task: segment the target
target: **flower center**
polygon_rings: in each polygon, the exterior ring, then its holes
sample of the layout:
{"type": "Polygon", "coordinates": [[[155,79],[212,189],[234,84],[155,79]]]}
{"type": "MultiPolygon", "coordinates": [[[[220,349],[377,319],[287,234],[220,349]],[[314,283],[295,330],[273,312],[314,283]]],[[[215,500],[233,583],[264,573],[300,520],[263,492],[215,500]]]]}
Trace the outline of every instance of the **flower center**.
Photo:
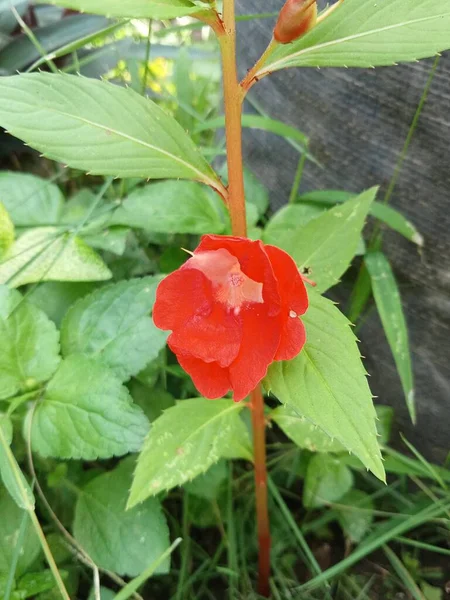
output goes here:
{"type": "Polygon", "coordinates": [[[262,290],[264,284],[254,281],[242,272],[238,259],[223,248],[218,250],[201,252],[197,253],[186,262],[186,267],[200,270],[211,282],[213,286],[214,294],[216,300],[224,304],[237,315],[240,311],[241,307],[244,303],[263,303],[262,290]]]}

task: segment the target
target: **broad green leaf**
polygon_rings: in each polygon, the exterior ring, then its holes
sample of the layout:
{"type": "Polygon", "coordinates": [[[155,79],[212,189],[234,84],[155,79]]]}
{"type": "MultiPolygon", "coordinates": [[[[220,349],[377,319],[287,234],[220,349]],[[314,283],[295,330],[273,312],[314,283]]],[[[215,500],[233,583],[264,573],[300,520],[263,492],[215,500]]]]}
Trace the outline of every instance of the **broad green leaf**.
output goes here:
{"type": "Polygon", "coordinates": [[[138,373],[149,363],[156,358],[166,343],[167,333],[157,329],[149,315],[154,305],[156,288],[160,281],[160,277],[144,277],[146,278],[124,281],[103,287],[77,302],[68,312],[63,322],[61,330],[61,346],[63,355],[67,356],[74,353],[82,353],[99,359],[112,370],[119,379],[123,381],[138,373]]]}
{"type": "MultiPolygon", "coordinates": [[[[43,571],[30,573],[25,574],[18,582],[16,593],[20,599],[37,598],[35,597],[42,598],[42,596],[37,596],[56,587],[56,584],[54,576],[50,569],[48,569],[43,571]]],[[[68,573],[60,569],[60,573],[63,578],[68,573]]]]}
{"type": "Polygon", "coordinates": [[[0,0],[0,32],[7,34],[11,33],[17,26],[17,21],[14,14],[11,9],[13,6],[18,12],[21,16],[25,12],[28,7],[28,0],[0,0]]]}
{"type": "Polygon", "coordinates": [[[38,227],[30,230],[23,234],[12,246],[0,265],[0,283],[7,283],[14,288],[30,283],[55,280],[64,281],[99,281],[111,278],[111,272],[98,254],[93,250],[80,238],[70,233],[59,233],[55,227],[38,227]]]}
{"type": "Polygon", "coordinates": [[[126,198],[121,206],[114,212],[111,223],[137,228],[143,228],[149,231],[161,233],[190,233],[194,234],[211,233],[220,233],[224,232],[224,226],[211,201],[209,195],[204,187],[194,182],[182,181],[165,181],[151,184],[135,190],[126,198]]]}
{"type": "Polygon", "coordinates": [[[383,253],[377,252],[368,254],[364,260],[370,275],[373,293],[384,331],[390,346],[401,381],[406,402],[411,419],[415,423],[416,415],[414,396],[414,386],[407,327],[397,284],[389,262],[383,253]]]}
{"type": "Polygon", "coordinates": [[[59,327],[69,308],[78,300],[90,293],[95,289],[95,283],[91,282],[44,282],[34,288],[27,298],[29,302],[36,306],[46,313],[49,318],[59,327]]]}
{"type": "Polygon", "coordinates": [[[12,221],[7,211],[0,200],[0,260],[3,258],[13,243],[14,241],[14,226],[12,221]]]}
{"type": "Polygon", "coordinates": [[[317,290],[322,292],[337,283],[342,274],[346,271],[357,249],[364,223],[371,204],[376,194],[377,188],[371,188],[343,205],[337,206],[310,221],[303,227],[291,230],[278,230],[276,236],[267,236],[263,240],[279,246],[288,252],[302,269],[306,268],[310,269],[311,277],[317,284],[317,290]]]}
{"type": "Polygon", "coordinates": [[[309,461],[306,474],[303,491],[303,503],[306,508],[315,508],[329,504],[338,500],[349,491],[353,484],[353,477],[352,473],[348,467],[340,461],[339,457],[335,457],[327,454],[317,454],[309,461]]]}
{"type": "Polygon", "coordinates": [[[291,361],[273,363],[270,367],[264,383],[266,389],[276,395],[281,402],[291,406],[308,421],[323,430],[329,437],[338,441],[348,450],[357,456],[366,467],[383,481],[385,476],[376,434],[375,419],[376,415],[364,368],[362,364],[355,337],[345,316],[335,307],[331,301],[311,292],[309,309],[302,319],[306,325],[307,341],[301,353],[291,361]]]}
{"type": "Polygon", "coordinates": [[[19,508],[29,511],[33,510],[35,501],[33,494],[10,448],[12,437],[12,424],[7,415],[0,413],[0,476],[8,492],[19,508]]]}
{"type": "Polygon", "coordinates": [[[8,398],[19,393],[24,393],[36,387],[50,378],[57,368],[59,361],[59,334],[55,326],[42,311],[22,298],[18,292],[0,284],[0,337],[1,341],[0,364],[0,399],[8,398]]]}
{"type": "Polygon", "coordinates": [[[154,422],[139,457],[129,499],[128,506],[132,507],[149,497],[184,483],[203,473],[223,456],[224,451],[229,449],[230,435],[244,405],[225,399],[212,401],[202,398],[181,401],[154,422]]]}
{"type": "MultiPolygon", "coordinates": [[[[140,506],[127,511],[126,504],[131,483],[134,460],[127,459],[112,471],[103,474],[97,477],[81,490],[75,510],[74,531],[75,538],[98,566],[124,576],[136,577],[162,554],[169,544],[169,530],[159,500],[155,498],[149,498],[140,506]]],[[[158,569],[157,573],[168,573],[170,561],[166,560],[158,569]]]]}
{"type": "Polygon", "coordinates": [[[184,485],[184,489],[194,496],[209,500],[215,500],[223,486],[228,474],[227,463],[223,460],[221,460],[213,465],[203,474],[198,476],[194,479],[184,485]]]}
{"type": "Polygon", "coordinates": [[[401,62],[412,62],[422,58],[433,56],[450,47],[450,0],[384,0],[377,2],[368,2],[364,0],[345,0],[337,9],[309,32],[293,43],[278,46],[255,75],[259,77],[279,69],[298,66],[329,67],[367,67],[391,65],[401,62]]]}
{"type": "Polygon", "coordinates": [[[350,491],[340,498],[338,507],[335,507],[338,517],[338,521],[347,537],[354,543],[359,543],[370,529],[374,518],[373,507],[373,502],[370,496],[364,492],[356,489],[350,491]]]}
{"type": "Polygon", "coordinates": [[[328,436],[324,431],[305,419],[296,408],[290,405],[281,405],[270,413],[271,418],[296,445],[312,452],[341,452],[345,450],[344,446],[338,441],[328,436]]]}
{"type": "MultiPolygon", "coordinates": [[[[397,210],[382,202],[374,201],[368,213],[408,239],[419,246],[423,246],[424,241],[422,236],[415,226],[409,221],[397,210]]],[[[307,206],[312,204],[329,206],[345,202],[355,196],[355,194],[338,190],[316,190],[305,193],[297,198],[299,205],[307,206]]]]}
{"type": "Polygon", "coordinates": [[[279,209],[270,219],[265,227],[263,237],[266,242],[276,244],[278,243],[278,237],[282,238],[286,231],[293,230],[297,230],[301,227],[305,226],[308,222],[326,212],[326,208],[310,203],[301,203],[297,204],[289,204],[279,209]]]}
{"type": "Polygon", "coordinates": [[[200,7],[187,0],[52,0],[53,4],[70,8],[84,12],[99,14],[111,17],[137,18],[170,19],[200,12],[200,7]]]}
{"type": "Polygon", "coordinates": [[[15,546],[15,542],[18,538],[23,518],[26,518],[25,532],[16,570],[16,576],[26,573],[39,555],[40,549],[40,544],[28,516],[24,511],[20,509],[4,489],[0,486],[0,574],[8,574],[10,569],[13,556],[16,550],[15,546]]]}
{"type": "Polygon", "coordinates": [[[101,81],[63,74],[38,73],[7,77],[0,79],[0,125],[48,157],[93,174],[128,177],[196,179],[217,189],[222,189],[217,177],[180,125],[153,102],[128,89],[101,81]]]}
{"type": "Polygon", "coordinates": [[[108,368],[91,357],[74,354],[65,359],[54,376],[49,382],[43,399],[36,408],[32,424],[32,448],[43,456],[51,456],[65,459],[72,458],[88,460],[111,457],[139,451],[149,427],[148,421],[140,408],[133,404],[128,391],[108,368]]]}
{"type": "Polygon", "coordinates": [[[88,246],[115,254],[119,256],[123,255],[126,249],[127,239],[130,232],[129,228],[120,226],[116,226],[103,229],[96,232],[92,232],[88,234],[83,234],[83,239],[88,246]]]}
{"type": "Polygon", "coordinates": [[[58,186],[50,181],[31,174],[6,171],[0,173],[0,202],[4,204],[15,226],[26,227],[53,225],[58,222],[63,206],[63,196],[58,186]]]}
{"type": "Polygon", "coordinates": [[[155,386],[149,387],[136,379],[132,379],[129,385],[130,392],[134,400],[142,409],[151,423],[161,416],[162,412],[175,405],[175,399],[170,393],[163,389],[155,386]]]}
{"type": "Polygon", "coordinates": [[[420,585],[421,590],[424,596],[424,600],[442,600],[443,595],[441,587],[436,587],[431,585],[424,581],[422,581],[420,585]]]}
{"type": "MultiPolygon", "coordinates": [[[[102,586],[101,585],[100,592],[100,600],[114,600],[116,596],[116,593],[109,589],[102,586]]],[[[92,589],[88,600],[96,600],[95,591],[96,590],[92,589]]]]}

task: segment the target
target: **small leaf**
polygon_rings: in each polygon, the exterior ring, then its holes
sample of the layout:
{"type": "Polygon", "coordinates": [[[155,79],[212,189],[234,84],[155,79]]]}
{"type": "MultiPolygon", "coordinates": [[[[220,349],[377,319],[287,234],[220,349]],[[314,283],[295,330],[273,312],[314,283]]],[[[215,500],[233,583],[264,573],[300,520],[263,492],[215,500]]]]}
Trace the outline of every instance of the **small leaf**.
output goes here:
{"type": "Polygon", "coordinates": [[[0,337],[2,345],[0,356],[0,399],[4,399],[20,393],[24,393],[34,388],[40,383],[49,379],[55,371],[59,362],[59,334],[55,326],[42,311],[22,298],[19,292],[0,285],[0,337]]]}
{"type": "Polygon", "coordinates": [[[166,181],[151,184],[135,190],[127,197],[119,208],[115,211],[111,221],[113,224],[124,225],[135,228],[140,228],[159,233],[190,233],[194,234],[211,233],[220,233],[224,232],[224,226],[211,201],[209,195],[204,187],[194,182],[184,181],[166,181]]]}
{"type": "Polygon", "coordinates": [[[28,227],[45,226],[57,224],[63,207],[63,196],[58,186],[50,181],[34,175],[9,171],[5,171],[0,174],[0,202],[3,203],[16,227],[28,227]]]}
{"type": "Polygon", "coordinates": [[[209,500],[215,500],[223,486],[223,484],[227,477],[228,471],[226,462],[221,460],[213,465],[203,474],[198,476],[194,479],[184,485],[184,489],[191,494],[198,497],[209,500]]]}
{"type": "Polygon", "coordinates": [[[65,359],[54,376],[49,382],[43,399],[36,408],[32,425],[32,448],[43,456],[50,456],[66,459],[72,458],[88,460],[118,456],[139,450],[148,431],[149,422],[139,407],[133,405],[128,391],[108,368],[91,357],[74,354],[65,359]]]}
{"type": "MultiPolygon", "coordinates": [[[[409,221],[397,210],[382,202],[374,201],[371,206],[369,213],[371,215],[405,237],[407,239],[420,246],[423,246],[423,237],[414,225],[409,221]]],[[[314,190],[306,193],[298,197],[296,201],[301,205],[333,205],[347,201],[355,196],[354,194],[338,190],[314,190]]]]}
{"type": "Polygon", "coordinates": [[[166,19],[170,19],[200,12],[200,8],[188,0],[53,0],[53,4],[66,7],[80,11],[104,15],[110,17],[139,18],[166,19]]]}
{"type": "Polygon", "coordinates": [[[377,192],[377,188],[372,188],[340,206],[335,207],[307,223],[304,227],[293,230],[280,231],[276,238],[264,239],[264,241],[278,245],[291,255],[301,268],[309,268],[311,272],[311,277],[317,284],[317,290],[322,292],[337,283],[342,274],[346,271],[357,249],[362,229],[371,204],[377,192]]]}
{"type": "Polygon", "coordinates": [[[160,281],[160,277],[146,277],[144,278],[121,282],[100,288],[78,302],[68,311],[61,328],[61,345],[63,355],[67,356],[74,353],[82,353],[99,359],[113,371],[123,381],[138,373],[149,363],[156,358],[166,343],[167,333],[157,329],[149,315],[154,305],[156,288],[160,281]]]}
{"type": "Polygon", "coordinates": [[[371,497],[365,492],[356,489],[350,491],[338,500],[340,505],[346,505],[345,508],[339,506],[335,507],[338,517],[338,521],[347,537],[354,543],[359,543],[369,531],[374,519],[374,506],[371,497]]]}
{"type": "Polygon", "coordinates": [[[374,296],[378,312],[398,370],[411,420],[415,423],[416,417],[413,376],[407,326],[405,319],[398,287],[390,265],[384,254],[380,252],[368,253],[364,260],[369,272],[374,296]]]}
{"type": "Polygon", "coordinates": [[[0,283],[7,283],[14,288],[30,283],[55,280],[64,281],[99,281],[111,278],[111,273],[99,255],[88,246],[83,240],[69,233],[58,233],[58,229],[51,227],[35,228],[24,233],[12,246],[0,266],[0,283]]]}
{"type": "Polygon", "coordinates": [[[297,66],[332,67],[368,67],[390,65],[400,62],[411,62],[421,58],[430,57],[450,47],[450,0],[441,0],[438,4],[433,0],[389,0],[388,5],[378,2],[369,3],[365,0],[345,0],[337,9],[309,32],[293,43],[278,46],[255,75],[259,78],[265,74],[284,68],[297,66]]]}
{"type": "Polygon", "coordinates": [[[4,489],[0,486],[0,574],[9,574],[11,565],[16,548],[16,542],[18,538],[23,519],[26,519],[25,529],[25,533],[20,551],[18,555],[18,561],[16,571],[16,576],[26,573],[38,557],[40,552],[40,544],[31,523],[29,516],[20,509],[4,489]]]}
{"type": "Polygon", "coordinates": [[[228,447],[235,424],[244,405],[225,399],[212,401],[200,398],[181,401],[154,422],[138,460],[136,471],[130,494],[128,506],[132,507],[149,497],[184,483],[203,473],[213,464],[219,460],[228,447]]]}
{"type": "MultiPolygon", "coordinates": [[[[169,544],[169,530],[159,501],[155,498],[148,499],[139,507],[126,511],[127,498],[132,479],[134,460],[126,459],[116,468],[93,479],[80,493],[75,511],[74,534],[77,540],[98,566],[121,575],[133,577],[138,575],[163,553],[169,544]]],[[[170,561],[166,560],[158,569],[157,573],[168,573],[170,561]]]]}
{"type": "Polygon", "coordinates": [[[296,445],[312,452],[340,452],[345,451],[344,447],[339,441],[328,436],[324,431],[305,419],[298,411],[297,409],[290,405],[281,405],[271,412],[271,418],[296,445]]]}
{"type": "Polygon", "coordinates": [[[14,226],[12,221],[7,211],[2,203],[0,201],[0,260],[3,258],[13,243],[14,241],[14,226]]]}
{"type": "Polygon", "coordinates": [[[303,493],[303,503],[306,508],[316,508],[339,500],[345,493],[349,491],[353,484],[353,475],[349,468],[342,463],[339,458],[324,454],[317,454],[311,458],[308,464],[303,493]]]}
{"type": "Polygon", "coordinates": [[[375,420],[376,414],[372,402],[372,398],[354,335],[345,316],[331,302],[311,291],[308,311],[302,319],[306,325],[307,341],[301,353],[291,361],[273,363],[264,382],[266,389],[274,393],[280,401],[291,406],[310,423],[316,425],[330,437],[337,440],[360,459],[364,465],[384,482],[385,476],[376,434],[375,420]]]}
{"type": "Polygon", "coordinates": [[[218,189],[223,189],[215,174],[180,125],[153,102],[144,98],[132,90],[101,81],[63,74],[36,73],[0,78],[0,125],[51,159],[60,161],[72,167],[100,175],[110,175],[122,177],[169,178],[195,179],[218,189]]]}

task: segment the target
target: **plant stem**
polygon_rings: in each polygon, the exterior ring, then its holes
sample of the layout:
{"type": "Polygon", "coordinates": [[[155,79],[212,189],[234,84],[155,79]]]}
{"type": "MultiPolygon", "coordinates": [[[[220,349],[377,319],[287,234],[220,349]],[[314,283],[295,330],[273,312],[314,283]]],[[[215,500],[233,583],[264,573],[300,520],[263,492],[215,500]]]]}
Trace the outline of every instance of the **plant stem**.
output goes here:
{"type": "Polygon", "coordinates": [[[260,383],[251,394],[252,419],[254,452],[255,486],[257,520],[259,555],[259,568],[258,593],[265,597],[269,597],[270,593],[269,577],[270,575],[270,550],[271,544],[268,511],[267,471],[266,466],[265,424],[264,405],[264,401],[260,383]]]}
{"type": "MultiPolygon", "coordinates": [[[[221,51],[223,75],[225,122],[228,172],[228,207],[230,215],[233,235],[243,237],[247,235],[242,150],[242,129],[241,122],[242,104],[245,92],[238,81],[236,59],[236,37],[234,0],[224,0],[223,13],[223,26],[215,29],[218,36],[221,51]]],[[[256,506],[259,552],[259,571],[258,590],[261,595],[267,598],[270,594],[269,580],[270,570],[270,534],[268,513],[264,402],[260,384],[251,394],[251,401],[254,447],[255,483],[256,506]]]]}
{"type": "Polygon", "coordinates": [[[304,151],[300,156],[293,184],[291,190],[288,202],[291,204],[295,202],[299,189],[302,178],[304,167],[306,160],[306,152],[304,151]]]}
{"type": "Polygon", "coordinates": [[[242,80],[241,85],[246,94],[250,89],[258,80],[257,74],[259,70],[264,64],[278,46],[278,43],[273,37],[266,49],[258,60],[252,68],[248,72],[244,79],[242,80]]]}
{"type": "Polygon", "coordinates": [[[230,214],[233,235],[245,237],[247,233],[243,171],[241,114],[242,110],[243,92],[237,77],[236,52],[236,37],[234,0],[224,0],[223,15],[223,33],[219,34],[219,42],[221,51],[223,75],[225,122],[228,174],[228,206],[230,214]]]}

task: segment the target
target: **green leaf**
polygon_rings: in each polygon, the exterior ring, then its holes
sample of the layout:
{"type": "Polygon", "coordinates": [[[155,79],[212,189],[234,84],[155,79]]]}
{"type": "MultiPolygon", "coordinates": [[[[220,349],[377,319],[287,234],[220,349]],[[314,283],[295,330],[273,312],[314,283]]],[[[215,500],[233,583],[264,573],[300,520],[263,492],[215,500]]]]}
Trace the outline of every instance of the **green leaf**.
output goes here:
{"type": "MultiPolygon", "coordinates": [[[[19,598],[24,599],[37,597],[37,595],[55,588],[56,584],[54,576],[49,568],[48,570],[32,573],[25,574],[19,581],[17,587],[17,593],[19,598]]],[[[60,570],[60,574],[64,577],[64,571],[60,570]]]]}
{"type": "Polygon", "coordinates": [[[248,205],[252,205],[256,207],[258,217],[262,217],[266,212],[269,207],[269,194],[267,189],[249,169],[244,168],[244,183],[245,193],[248,205]]]}
{"type": "Polygon", "coordinates": [[[329,504],[339,500],[345,493],[349,491],[353,484],[353,475],[349,468],[342,463],[339,458],[326,454],[317,454],[311,458],[308,464],[303,491],[303,503],[306,508],[315,508],[329,504]]]}
{"type": "Polygon", "coordinates": [[[38,73],[0,78],[0,125],[48,157],[93,174],[128,177],[196,179],[217,189],[223,189],[217,177],[180,125],[153,102],[128,89],[101,81],[63,74],[38,73]]]}
{"type": "Polygon", "coordinates": [[[7,398],[34,388],[40,383],[49,379],[55,371],[59,362],[59,334],[55,326],[42,311],[23,299],[19,293],[0,284],[0,336],[2,347],[0,354],[0,399],[7,398]]]}
{"type": "Polygon", "coordinates": [[[414,386],[407,327],[397,284],[390,265],[384,254],[380,252],[367,254],[365,263],[369,272],[374,296],[378,312],[400,377],[406,402],[411,419],[415,424],[416,416],[414,397],[414,386]]]}
{"type": "Polygon", "coordinates": [[[63,205],[63,196],[58,186],[50,181],[34,175],[9,171],[0,172],[0,200],[6,208],[14,224],[21,227],[32,227],[56,224],[60,217],[63,205]]]}
{"type": "MultiPolygon", "coordinates": [[[[114,600],[116,596],[115,592],[109,589],[102,586],[101,585],[100,592],[100,600],[114,600]]],[[[92,589],[88,600],[96,600],[95,591],[96,590],[92,589]]]]}
{"type": "Polygon", "coordinates": [[[64,459],[73,458],[88,460],[111,457],[139,451],[149,427],[149,422],[139,407],[133,405],[128,391],[108,368],[91,357],[80,355],[71,355],[62,362],[57,372],[48,384],[44,397],[35,410],[32,426],[32,448],[43,456],[51,456],[64,459]]]}
{"type": "Polygon", "coordinates": [[[264,236],[264,242],[276,244],[288,252],[302,269],[310,269],[311,277],[317,284],[317,291],[322,292],[337,283],[342,274],[346,271],[357,249],[364,223],[371,204],[377,192],[377,188],[371,188],[344,204],[333,208],[309,222],[301,228],[290,230],[279,230],[275,236],[264,236]]]}
{"type": "Polygon", "coordinates": [[[99,14],[111,17],[137,18],[170,19],[200,12],[201,8],[186,0],[52,0],[53,4],[70,8],[84,12],[99,14]]]}
{"type": "Polygon", "coordinates": [[[23,543],[19,555],[16,571],[16,575],[20,575],[27,572],[29,568],[39,556],[40,548],[40,544],[28,516],[16,504],[4,489],[0,488],[0,573],[8,574],[10,569],[13,556],[16,550],[15,543],[18,538],[23,518],[26,518],[25,533],[23,537],[23,543]]]}
{"type": "Polygon", "coordinates": [[[0,266],[0,283],[7,283],[14,288],[30,283],[55,280],[64,281],[96,281],[105,280],[111,278],[111,272],[98,254],[94,251],[81,239],[70,233],[59,233],[55,227],[44,227],[30,230],[23,234],[11,247],[0,266]]]}
{"type": "Polygon", "coordinates": [[[153,423],[152,428],[145,442],[144,447],[139,457],[128,504],[129,508],[160,492],[181,485],[204,472],[221,458],[228,447],[235,423],[239,418],[239,412],[243,409],[243,404],[224,399],[212,401],[202,398],[181,401],[174,407],[169,409],[153,423]]]}
{"type": "Polygon", "coordinates": [[[67,356],[74,353],[82,353],[97,358],[110,368],[121,381],[126,380],[140,372],[146,365],[156,358],[166,343],[167,333],[157,329],[149,315],[154,305],[156,288],[160,281],[160,277],[144,277],[146,278],[124,281],[103,287],[77,302],[68,312],[63,322],[61,330],[61,346],[63,355],[67,356]]]}
{"type": "Polygon", "coordinates": [[[277,244],[280,237],[282,238],[286,231],[293,230],[298,231],[299,228],[304,226],[309,222],[326,212],[326,208],[310,203],[301,203],[297,204],[289,204],[282,207],[271,217],[266,226],[264,232],[264,239],[269,243],[277,244]]]}
{"type": "Polygon", "coordinates": [[[92,232],[88,234],[83,234],[84,241],[91,247],[113,253],[119,256],[123,255],[126,249],[127,239],[130,231],[129,228],[119,226],[102,229],[96,232],[92,232]]]}
{"type": "Polygon", "coordinates": [[[375,419],[376,415],[372,402],[372,398],[354,335],[346,318],[330,301],[311,291],[308,311],[302,319],[306,325],[307,341],[301,353],[291,361],[273,363],[264,382],[265,388],[277,396],[281,402],[292,406],[312,424],[316,425],[330,437],[337,440],[360,459],[364,465],[383,481],[385,476],[376,434],[375,419]]]}
{"type": "Polygon", "coordinates": [[[278,407],[270,413],[271,418],[296,445],[312,452],[341,452],[345,450],[344,446],[337,440],[333,439],[320,429],[302,416],[296,408],[290,405],[283,405],[278,407]]]}
{"type": "Polygon", "coordinates": [[[359,543],[370,529],[374,519],[374,506],[371,497],[365,492],[356,489],[350,491],[339,499],[339,505],[346,505],[345,508],[341,506],[335,507],[338,517],[338,522],[346,535],[353,543],[359,543]]]}
{"type": "MultiPolygon", "coordinates": [[[[127,511],[126,506],[129,489],[131,484],[134,461],[126,458],[114,470],[101,475],[92,480],[80,493],[75,510],[74,531],[75,538],[98,566],[123,576],[136,577],[153,562],[169,545],[169,530],[159,501],[155,498],[148,499],[140,506],[127,511]]],[[[170,561],[166,560],[158,569],[157,573],[168,573],[170,561]]]]}
{"type": "Polygon", "coordinates": [[[0,201],[0,260],[2,259],[9,249],[14,241],[14,226],[12,221],[7,211],[2,203],[0,201]]]}
{"type": "Polygon", "coordinates": [[[113,224],[124,225],[135,228],[140,228],[159,233],[190,233],[194,234],[211,233],[220,233],[224,232],[224,226],[211,201],[209,195],[204,187],[194,182],[182,181],[166,181],[151,184],[135,190],[126,198],[121,206],[115,211],[111,221],[113,224]]]}
{"type": "MultiPolygon", "coordinates": [[[[371,206],[369,214],[374,217],[419,246],[423,246],[424,241],[422,236],[415,226],[409,221],[397,210],[382,202],[374,201],[371,206]]],[[[298,197],[296,201],[303,206],[314,204],[325,205],[332,205],[345,202],[355,196],[355,194],[338,190],[314,190],[306,193],[298,197]]]]}
{"type": "Polygon", "coordinates": [[[375,406],[377,417],[377,431],[379,435],[379,442],[381,445],[385,445],[389,443],[391,435],[392,425],[393,420],[394,416],[394,412],[393,407],[382,405],[375,406]]]}
{"type": "Polygon", "coordinates": [[[77,301],[95,289],[95,284],[91,282],[45,282],[36,286],[28,296],[28,301],[39,308],[59,327],[65,315],[70,307],[77,301]]]}
{"type": "Polygon", "coordinates": [[[280,45],[268,57],[256,75],[258,78],[273,71],[289,67],[301,66],[326,67],[368,67],[390,65],[400,62],[411,62],[421,58],[430,57],[450,47],[450,0],[442,0],[437,3],[433,0],[389,0],[388,5],[377,2],[369,3],[365,0],[345,0],[336,10],[304,36],[290,44],[280,45]]]}
{"type": "Polygon", "coordinates": [[[224,481],[227,479],[228,472],[227,463],[223,460],[221,460],[213,465],[203,474],[198,476],[194,479],[184,485],[184,489],[191,494],[198,497],[209,500],[215,500],[218,496],[223,486],[224,481]]]}

